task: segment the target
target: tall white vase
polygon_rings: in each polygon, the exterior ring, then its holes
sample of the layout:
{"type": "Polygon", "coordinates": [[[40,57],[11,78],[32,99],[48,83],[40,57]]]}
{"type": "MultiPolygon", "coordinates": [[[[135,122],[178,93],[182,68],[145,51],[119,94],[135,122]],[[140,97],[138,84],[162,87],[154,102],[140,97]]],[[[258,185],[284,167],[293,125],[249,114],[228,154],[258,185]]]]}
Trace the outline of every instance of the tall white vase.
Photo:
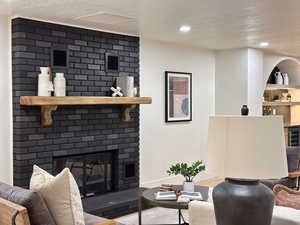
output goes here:
{"type": "Polygon", "coordinates": [[[283,85],[283,78],[281,72],[276,72],[275,75],[276,80],[276,84],[281,85],[283,85]]]}
{"type": "Polygon", "coordinates": [[[49,71],[50,73],[50,68],[48,67],[40,67],[41,73],[38,77],[38,96],[51,96],[51,92],[53,91],[53,87],[52,83],[49,78],[50,76],[49,71]]]}
{"type": "Polygon", "coordinates": [[[284,86],[285,85],[289,85],[289,78],[287,73],[282,73],[283,81],[284,86]]]}
{"type": "Polygon", "coordinates": [[[45,74],[39,74],[38,89],[38,96],[51,96],[51,84],[49,80],[49,75],[45,74]]]}
{"type": "Polygon", "coordinates": [[[56,75],[54,81],[54,92],[55,96],[66,96],[66,81],[64,75],[64,73],[56,73],[56,75]]]}

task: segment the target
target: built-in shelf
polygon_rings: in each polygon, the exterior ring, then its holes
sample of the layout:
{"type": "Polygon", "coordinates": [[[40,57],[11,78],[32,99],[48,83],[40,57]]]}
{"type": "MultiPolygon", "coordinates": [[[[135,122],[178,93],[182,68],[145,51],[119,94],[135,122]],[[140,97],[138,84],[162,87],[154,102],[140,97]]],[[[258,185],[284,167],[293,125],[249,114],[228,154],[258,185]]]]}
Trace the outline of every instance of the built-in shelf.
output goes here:
{"type": "Polygon", "coordinates": [[[107,97],[85,96],[74,96],[58,97],[50,96],[52,97],[36,96],[20,96],[20,104],[28,106],[40,106],[41,108],[42,120],[42,124],[45,126],[51,125],[53,122],[51,112],[56,110],[58,106],[67,105],[122,105],[122,120],[126,122],[131,120],[130,113],[137,105],[142,104],[152,104],[152,98],[148,97],[107,97]]]}
{"type": "Polygon", "coordinates": [[[287,106],[300,105],[300,102],[286,102],[274,101],[272,102],[263,102],[263,106],[287,106]]]}
{"type": "Polygon", "coordinates": [[[294,85],[285,85],[271,84],[267,84],[266,88],[264,89],[267,90],[288,90],[299,89],[300,87],[300,86],[294,85]]]}
{"type": "Polygon", "coordinates": [[[266,102],[263,102],[263,106],[290,106],[293,104],[290,102],[282,102],[278,101],[268,102],[264,101],[266,102]]]}

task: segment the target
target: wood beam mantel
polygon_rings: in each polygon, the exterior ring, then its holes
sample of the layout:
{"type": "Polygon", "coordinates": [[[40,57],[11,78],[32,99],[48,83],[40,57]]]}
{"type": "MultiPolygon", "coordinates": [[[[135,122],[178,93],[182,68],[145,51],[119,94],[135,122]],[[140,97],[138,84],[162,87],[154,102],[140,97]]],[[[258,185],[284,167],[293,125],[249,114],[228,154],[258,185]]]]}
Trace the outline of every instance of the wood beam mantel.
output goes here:
{"type": "Polygon", "coordinates": [[[20,96],[20,104],[28,106],[41,106],[41,119],[42,125],[47,126],[51,125],[53,123],[52,116],[52,112],[56,110],[58,106],[65,105],[122,105],[122,121],[127,122],[131,120],[131,116],[130,115],[131,111],[135,109],[137,105],[142,104],[152,104],[152,98],[148,97],[106,97],[84,96],[77,96],[57,97],[31,96],[20,96]]]}

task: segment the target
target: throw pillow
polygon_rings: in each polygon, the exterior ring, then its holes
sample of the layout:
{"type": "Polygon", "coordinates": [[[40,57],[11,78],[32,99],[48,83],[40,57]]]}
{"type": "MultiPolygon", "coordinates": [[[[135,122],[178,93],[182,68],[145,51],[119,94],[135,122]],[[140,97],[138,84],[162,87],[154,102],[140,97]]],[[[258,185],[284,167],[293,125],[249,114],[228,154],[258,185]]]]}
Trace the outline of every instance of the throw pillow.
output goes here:
{"type": "Polygon", "coordinates": [[[84,220],[82,204],[79,190],[76,182],[73,176],[68,168],[65,169],[55,177],[38,167],[34,165],[34,170],[31,179],[30,184],[30,188],[35,191],[41,194],[45,201],[57,225],[84,225],[84,220]]]}
{"type": "Polygon", "coordinates": [[[299,210],[300,210],[300,195],[290,193],[286,192],[288,191],[282,190],[277,193],[276,194],[276,205],[281,206],[292,208],[299,210]]]}
{"type": "Polygon", "coordinates": [[[44,184],[48,183],[53,180],[54,176],[53,176],[46,171],[39,167],[35,165],[33,167],[33,173],[31,177],[30,184],[30,188],[31,190],[35,189],[36,190],[41,188],[44,184]]]}

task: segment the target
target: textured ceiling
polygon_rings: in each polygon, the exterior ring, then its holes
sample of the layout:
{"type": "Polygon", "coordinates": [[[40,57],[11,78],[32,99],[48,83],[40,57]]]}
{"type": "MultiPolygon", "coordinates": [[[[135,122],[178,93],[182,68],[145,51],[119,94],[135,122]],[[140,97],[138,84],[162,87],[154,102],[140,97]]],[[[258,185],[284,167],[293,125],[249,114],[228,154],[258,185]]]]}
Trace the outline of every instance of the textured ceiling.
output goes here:
{"type": "Polygon", "coordinates": [[[271,43],[267,50],[293,56],[300,56],[300,0],[294,0],[178,0],[0,0],[0,14],[5,14],[28,17],[81,26],[97,29],[142,36],[152,39],[211,49],[223,49],[245,47],[259,47],[259,42],[266,41],[271,43]],[[103,13],[112,15],[117,23],[107,23],[107,17],[101,21],[96,18],[103,13]],[[184,34],[178,32],[179,25],[187,24],[192,27],[192,31],[184,34]]]}

